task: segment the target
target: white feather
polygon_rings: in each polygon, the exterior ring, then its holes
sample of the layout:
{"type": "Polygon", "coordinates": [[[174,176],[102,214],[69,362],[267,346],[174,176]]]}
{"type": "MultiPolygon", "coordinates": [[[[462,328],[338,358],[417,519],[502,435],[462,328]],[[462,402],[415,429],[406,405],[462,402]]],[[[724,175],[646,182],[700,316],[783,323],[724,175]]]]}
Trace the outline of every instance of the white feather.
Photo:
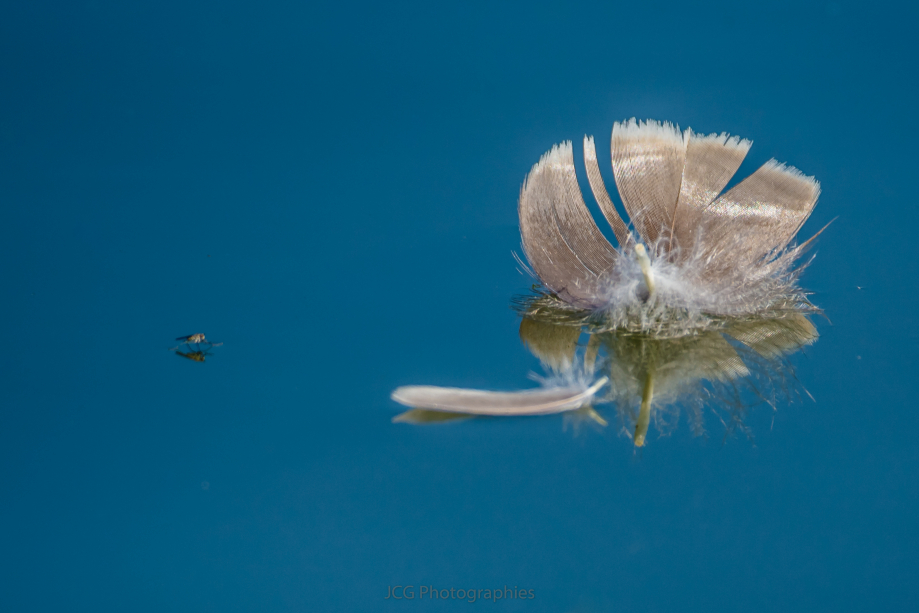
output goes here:
{"type": "Polygon", "coordinates": [[[602,377],[590,386],[576,384],[517,392],[501,392],[456,388],[428,386],[406,386],[397,388],[391,395],[393,400],[406,406],[431,410],[474,415],[508,416],[544,415],[575,410],[587,403],[608,381],[607,377],[602,377]]]}

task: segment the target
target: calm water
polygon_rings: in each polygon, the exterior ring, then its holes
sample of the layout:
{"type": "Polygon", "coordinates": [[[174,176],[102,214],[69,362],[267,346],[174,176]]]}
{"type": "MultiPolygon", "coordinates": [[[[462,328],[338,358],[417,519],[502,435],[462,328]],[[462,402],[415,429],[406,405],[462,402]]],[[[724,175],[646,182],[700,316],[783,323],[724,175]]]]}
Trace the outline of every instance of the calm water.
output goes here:
{"type": "Polygon", "coordinates": [[[146,7],[101,1],[9,3],[0,22],[0,238],[3,308],[0,423],[0,608],[11,611],[406,611],[454,608],[518,611],[768,611],[911,610],[918,605],[919,415],[914,398],[917,280],[915,6],[904,3],[773,3],[755,6],[522,4],[497,10],[489,3],[348,4],[159,3],[146,7]],[[530,286],[510,254],[520,246],[515,203],[525,173],[555,142],[595,134],[604,172],[612,122],[634,116],[670,120],[703,132],[727,131],[755,141],[738,179],[774,156],[818,177],[824,193],[803,234],[808,236],[835,217],[802,281],[830,319],[815,319],[822,339],[791,359],[799,382],[815,399],[755,408],[746,418],[753,437],[730,434],[710,410],[700,439],[684,418],[668,438],[652,433],[639,453],[613,419],[607,428],[565,429],[563,417],[469,421],[425,428],[393,423],[392,388],[410,383],[520,390],[541,365],[520,343],[510,300],[530,286]],[[533,590],[533,598],[449,603],[420,596],[421,588],[533,590]],[[199,331],[222,343],[201,364],[174,356],[173,338],[199,331]],[[384,599],[395,585],[413,585],[414,600],[384,599]]]}

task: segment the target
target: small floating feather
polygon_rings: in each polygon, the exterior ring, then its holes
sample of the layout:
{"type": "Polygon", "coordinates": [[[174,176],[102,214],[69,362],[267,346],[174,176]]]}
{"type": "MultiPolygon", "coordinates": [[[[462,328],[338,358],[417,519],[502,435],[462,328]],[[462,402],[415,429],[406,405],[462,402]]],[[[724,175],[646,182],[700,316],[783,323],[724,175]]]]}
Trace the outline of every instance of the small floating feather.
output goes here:
{"type": "Polygon", "coordinates": [[[504,416],[544,415],[576,410],[588,402],[609,380],[605,377],[601,377],[591,386],[577,384],[516,392],[502,392],[431,386],[406,386],[397,388],[392,394],[392,399],[399,403],[413,408],[473,415],[504,416]]]}

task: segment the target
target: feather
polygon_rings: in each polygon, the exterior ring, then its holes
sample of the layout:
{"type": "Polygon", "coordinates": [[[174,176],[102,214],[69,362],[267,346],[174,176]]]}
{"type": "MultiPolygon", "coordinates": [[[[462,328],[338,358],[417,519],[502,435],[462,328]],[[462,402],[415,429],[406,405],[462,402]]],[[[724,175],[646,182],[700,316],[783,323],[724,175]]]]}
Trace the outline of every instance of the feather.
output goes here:
{"type": "Polygon", "coordinates": [[[637,122],[633,119],[627,122],[614,124],[611,143],[613,168],[616,184],[632,224],[646,243],[651,244],[657,241],[663,229],[670,226],[680,192],[681,179],[686,155],[686,144],[682,134],[671,123],[647,122],[637,122]]]}
{"type": "Polygon", "coordinates": [[[574,165],[572,143],[566,140],[553,151],[558,156],[549,163],[554,185],[558,188],[557,196],[553,200],[558,225],[564,240],[590,271],[598,278],[609,273],[612,269],[618,254],[598,229],[584,202],[577,181],[574,165]]]}
{"type": "Polygon", "coordinates": [[[611,227],[620,246],[624,246],[630,243],[630,232],[615,207],[607,191],[600,172],[593,136],[585,136],[583,145],[585,164],[590,187],[601,210],[611,227]]]}
{"type": "Polygon", "coordinates": [[[556,146],[541,158],[525,179],[520,196],[518,209],[523,247],[528,260],[543,284],[563,299],[573,304],[590,307],[595,305],[599,290],[599,282],[597,274],[585,265],[564,239],[556,218],[555,201],[570,197],[570,192],[565,184],[567,171],[560,148],[556,146]]]}
{"type": "Polygon", "coordinates": [[[533,167],[522,190],[519,209],[524,248],[533,270],[553,298],[568,306],[585,322],[605,318],[608,330],[618,328],[676,336],[711,326],[717,317],[779,317],[790,312],[816,312],[796,282],[803,267],[793,268],[806,245],[788,247],[816,204],[820,191],[817,180],[772,159],[728,192],[718,197],[745,157],[752,142],[725,133],[704,135],[680,130],[670,123],[630,121],[614,124],[611,141],[613,174],[623,203],[638,237],[633,236],[616,210],[600,176],[593,139],[585,136],[584,154],[590,188],[620,243],[615,251],[593,223],[577,189],[570,142],[553,148],[533,167]]]}
{"type": "Polygon", "coordinates": [[[812,177],[806,176],[795,168],[781,164],[772,159],[747,178],[705,209],[705,238],[715,249],[720,242],[730,241],[734,257],[738,266],[752,263],[770,254],[784,249],[812,212],[820,193],[819,183],[812,177]],[[736,239],[742,236],[742,242],[736,239]]]}
{"type": "Polygon", "coordinates": [[[397,388],[392,394],[392,399],[406,406],[428,410],[475,415],[504,416],[544,415],[564,412],[577,409],[587,403],[607,382],[607,377],[602,377],[589,387],[577,384],[518,392],[502,392],[429,386],[405,386],[397,388]]]}
{"type": "MultiPolygon", "coordinates": [[[[685,164],[683,168],[679,197],[671,225],[671,242],[678,246],[689,247],[695,243],[705,209],[721,192],[738,169],[752,143],[748,140],[724,134],[698,135],[687,129],[685,137],[688,141],[685,164]]],[[[680,249],[677,257],[684,259],[689,256],[689,251],[680,249]]]]}

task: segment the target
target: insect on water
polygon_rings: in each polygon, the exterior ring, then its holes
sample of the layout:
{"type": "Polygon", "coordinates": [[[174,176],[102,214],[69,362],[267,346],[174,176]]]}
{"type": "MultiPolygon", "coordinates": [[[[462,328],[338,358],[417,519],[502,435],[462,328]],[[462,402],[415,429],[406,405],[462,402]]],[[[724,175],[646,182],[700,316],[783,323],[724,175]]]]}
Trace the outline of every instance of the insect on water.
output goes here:
{"type": "Polygon", "coordinates": [[[214,343],[208,340],[204,333],[196,333],[190,335],[179,337],[174,340],[183,341],[181,344],[170,349],[170,351],[175,351],[177,355],[196,361],[201,362],[205,361],[205,356],[215,347],[220,346],[224,343],[214,343]],[[184,352],[178,350],[183,346],[187,350],[184,352]]]}

